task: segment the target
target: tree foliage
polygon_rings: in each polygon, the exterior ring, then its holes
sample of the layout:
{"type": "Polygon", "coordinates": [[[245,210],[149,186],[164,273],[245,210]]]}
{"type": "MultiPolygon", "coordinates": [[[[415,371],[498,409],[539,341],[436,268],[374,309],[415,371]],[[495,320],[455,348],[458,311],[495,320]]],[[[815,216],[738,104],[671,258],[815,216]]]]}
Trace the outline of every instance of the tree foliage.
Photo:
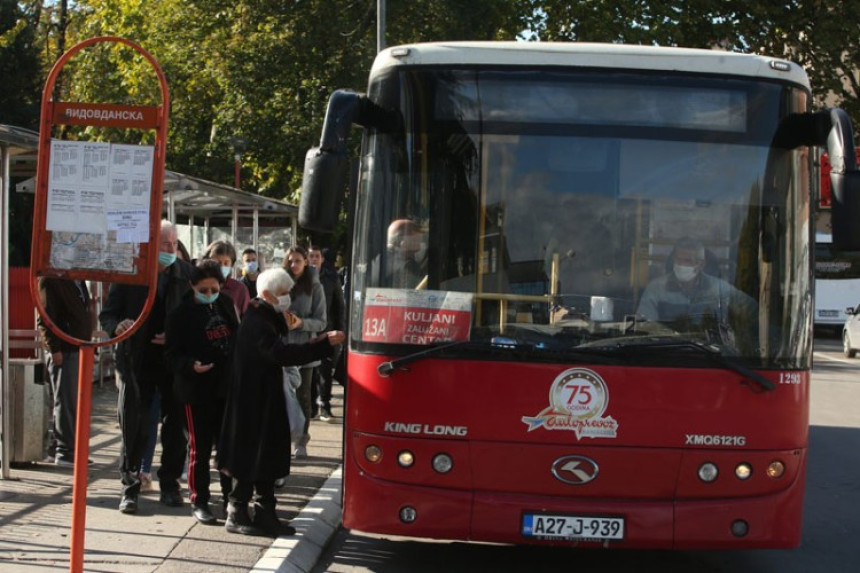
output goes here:
{"type": "Polygon", "coordinates": [[[38,127],[41,79],[38,48],[35,44],[36,33],[23,9],[14,0],[0,0],[0,75],[3,85],[0,95],[0,123],[20,126],[33,129],[38,127]]]}
{"type": "MultiPolygon", "coordinates": [[[[29,126],[37,125],[38,92],[27,77],[41,85],[50,66],[64,48],[92,36],[115,35],[134,40],[156,57],[168,78],[172,105],[168,153],[168,167],[225,183],[233,183],[234,138],[244,138],[242,188],[295,201],[306,149],[318,141],[329,93],[338,88],[363,89],[376,51],[376,0],[107,0],[31,0],[15,2],[0,0],[0,66],[5,84],[2,94],[4,121],[29,126]]],[[[779,4],[760,0],[581,0],[471,0],[387,0],[385,45],[426,41],[538,39],[545,41],[592,41],[713,48],[769,54],[798,61],[810,75],[817,104],[843,105],[860,126],[860,94],[857,75],[860,57],[860,1],[788,0],[779,4]]],[[[82,56],[62,79],[62,96],[79,100],[141,103],[159,101],[157,86],[146,62],[129,51],[102,47],[82,56]]],[[[98,130],[89,130],[80,137],[104,137],[98,130]]]]}
{"type": "Polygon", "coordinates": [[[855,0],[788,0],[783,2],[736,0],[587,0],[576,2],[562,0],[524,0],[529,37],[546,41],[580,41],[692,47],[710,49],[714,48],[782,57],[795,61],[806,69],[812,85],[815,105],[840,106],[848,111],[856,125],[860,125],[860,83],[857,78],[860,67],[860,3],[855,0]]]}

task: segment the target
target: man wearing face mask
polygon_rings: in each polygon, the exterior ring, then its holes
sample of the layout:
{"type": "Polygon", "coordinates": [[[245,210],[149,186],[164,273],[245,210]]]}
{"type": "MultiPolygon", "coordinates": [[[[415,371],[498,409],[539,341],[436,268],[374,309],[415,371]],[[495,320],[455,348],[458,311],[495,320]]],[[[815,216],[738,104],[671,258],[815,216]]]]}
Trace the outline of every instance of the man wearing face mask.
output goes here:
{"type": "Polygon", "coordinates": [[[397,219],[388,226],[387,239],[386,278],[390,286],[398,288],[416,288],[422,281],[426,273],[424,266],[427,250],[427,240],[426,235],[418,224],[408,219],[397,219]]]}
{"type": "Polygon", "coordinates": [[[678,241],[671,256],[672,264],[672,271],[666,275],[653,280],[644,291],[637,311],[644,319],[665,322],[683,322],[689,324],[701,324],[707,319],[715,320],[719,325],[729,325],[734,317],[743,316],[747,322],[753,317],[757,306],[754,299],[725,281],[705,273],[705,248],[701,242],[690,238],[685,238],[678,241]]]}
{"type": "Polygon", "coordinates": [[[256,284],[257,278],[262,269],[260,266],[257,252],[252,248],[248,247],[242,251],[242,277],[241,281],[246,287],[249,293],[250,299],[256,298],[258,294],[256,284]]]}
{"type": "MultiPolygon", "coordinates": [[[[148,438],[148,415],[155,390],[160,390],[162,420],[161,437],[162,449],[161,466],[158,472],[161,504],[172,506],[184,505],[179,483],[183,468],[187,444],[184,434],[184,412],[173,396],[172,375],[165,362],[164,353],[166,316],[180,305],[184,295],[191,289],[190,282],[193,269],[189,263],[177,259],[177,230],[170,221],[163,220],[161,224],[157,292],[149,315],[132,336],[119,343],[117,350],[117,370],[120,382],[118,413],[122,436],[120,466],[122,493],[119,509],[124,513],[136,513],[141,482],[139,477],[140,465],[148,438]]],[[[103,329],[112,336],[117,336],[128,330],[140,315],[147,298],[147,286],[111,283],[107,301],[99,315],[99,321],[103,329]]]]}

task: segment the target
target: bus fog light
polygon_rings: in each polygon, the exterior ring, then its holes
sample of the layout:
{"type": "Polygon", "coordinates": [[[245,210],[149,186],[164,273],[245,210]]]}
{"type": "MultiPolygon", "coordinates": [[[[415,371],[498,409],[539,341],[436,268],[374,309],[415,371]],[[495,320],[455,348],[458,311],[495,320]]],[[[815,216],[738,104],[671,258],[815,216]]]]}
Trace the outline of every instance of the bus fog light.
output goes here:
{"type": "Polygon", "coordinates": [[[717,477],[719,472],[717,466],[712,463],[708,462],[703,464],[702,464],[698,470],[698,475],[701,480],[707,483],[713,482],[717,477]]]}
{"type": "Polygon", "coordinates": [[[767,471],[767,475],[772,478],[777,478],[782,477],[785,471],[785,465],[780,461],[774,461],[769,464],[767,471]]]}
{"type": "Polygon", "coordinates": [[[411,467],[414,463],[414,457],[411,451],[405,450],[399,453],[397,458],[398,464],[402,467],[406,468],[411,467]]]}
{"type": "Polygon", "coordinates": [[[442,474],[449,472],[453,467],[453,459],[448,455],[443,453],[435,455],[432,461],[432,466],[435,471],[442,474]]]}
{"type": "Polygon", "coordinates": [[[746,463],[741,463],[736,466],[735,470],[735,474],[738,479],[742,480],[746,480],[751,476],[752,472],[752,468],[750,464],[746,463]]]}
{"type": "Polygon", "coordinates": [[[410,523],[414,522],[417,518],[417,513],[416,509],[410,506],[405,506],[399,510],[399,514],[400,520],[404,523],[410,523]]]}
{"type": "Polygon", "coordinates": [[[382,456],[382,449],[375,445],[371,445],[366,447],[365,452],[365,458],[369,461],[373,463],[377,463],[381,460],[382,456]]]}
{"type": "Polygon", "coordinates": [[[737,520],[732,523],[731,528],[731,533],[736,537],[744,537],[748,534],[749,528],[748,523],[743,520],[737,520]]]}

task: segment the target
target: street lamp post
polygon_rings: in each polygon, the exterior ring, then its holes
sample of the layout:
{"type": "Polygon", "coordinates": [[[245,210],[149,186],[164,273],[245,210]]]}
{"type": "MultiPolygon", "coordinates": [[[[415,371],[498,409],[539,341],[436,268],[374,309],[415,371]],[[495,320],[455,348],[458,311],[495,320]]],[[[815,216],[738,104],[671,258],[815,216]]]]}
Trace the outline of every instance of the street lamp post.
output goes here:
{"type": "Polygon", "coordinates": [[[230,139],[234,150],[234,164],[235,170],[234,183],[234,187],[238,189],[240,188],[241,171],[241,157],[247,146],[247,140],[241,137],[234,137],[230,139]]]}

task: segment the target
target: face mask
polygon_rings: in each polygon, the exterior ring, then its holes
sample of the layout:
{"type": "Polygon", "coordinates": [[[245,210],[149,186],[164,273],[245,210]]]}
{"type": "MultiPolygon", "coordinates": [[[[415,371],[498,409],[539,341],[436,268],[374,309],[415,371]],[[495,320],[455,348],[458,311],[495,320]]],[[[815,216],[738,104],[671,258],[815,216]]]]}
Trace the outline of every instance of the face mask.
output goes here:
{"type": "Polygon", "coordinates": [[[161,251],[159,253],[159,264],[165,267],[172,265],[176,261],[177,257],[176,253],[169,253],[161,251]]]}
{"type": "Polygon", "coordinates": [[[232,271],[232,267],[230,266],[221,266],[221,270],[222,274],[225,279],[229,277],[232,271]]]}
{"type": "Polygon", "coordinates": [[[213,304],[217,300],[220,293],[217,292],[210,295],[206,295],[195,290],[195,297],[196,301],[202,304],[213,304]]]}
{"type": "Polygon", "coordinates": [[[418,249],[415,254],[415,260],[420,262],[423,261],[426,256],[428,247],[427,243],[422,241],[418,249]]]}
{"type": "Polygon", "coordinates": [[[275,309],[281,312],[285,311],[289,309],[291,303],[291,299],[290,295],[285,295],[277,297],[278,301],[277,305],[273,305],[275,309]]]}
{"type": "Polygon", "coordinates": [[[247,273],[256,273],[256,272],[258,268],[258,263],[255,261],[250,261],[245,263],[244,268],[247,273]]]}
{"type": "Polygon", "coordinates": [[[673,270],[676,277],[680,282],[688,282],[694,279],[697,275],[697,270],[695,266],[689,266],[676,264],[673,266],[673,270]]]}

